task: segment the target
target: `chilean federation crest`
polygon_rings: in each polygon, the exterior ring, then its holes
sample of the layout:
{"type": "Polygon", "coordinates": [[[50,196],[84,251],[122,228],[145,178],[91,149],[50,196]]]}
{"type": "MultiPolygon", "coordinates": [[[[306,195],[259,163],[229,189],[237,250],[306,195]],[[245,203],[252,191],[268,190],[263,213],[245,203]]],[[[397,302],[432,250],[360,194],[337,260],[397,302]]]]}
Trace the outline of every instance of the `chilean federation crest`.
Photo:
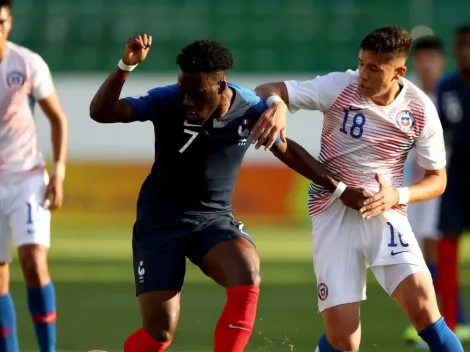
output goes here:
{"type": "Polygon", "coordinates": [[[7,75],[6,82],[8,87],[13,90],[17,90],[23,86],[25,82],[25,75],[22,73],[18,71],[12,71],[7,75]]]}
{"type": "Polygon", "coordinates": [[[407,132],[412,130],[414,126],[415,121],[413,115],[408,111],[402,111],[397,115],[396,120],[397,125],[402,131],[407,132]]]}

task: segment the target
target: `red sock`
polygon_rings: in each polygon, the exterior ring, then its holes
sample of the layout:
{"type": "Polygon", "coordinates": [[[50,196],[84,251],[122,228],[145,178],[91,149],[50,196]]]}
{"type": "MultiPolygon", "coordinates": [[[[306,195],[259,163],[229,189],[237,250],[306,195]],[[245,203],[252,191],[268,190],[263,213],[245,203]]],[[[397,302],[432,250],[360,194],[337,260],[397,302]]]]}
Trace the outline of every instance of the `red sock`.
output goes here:
{"type": "Polygon", "coordinates": [[[220,317],[215,330],[214,339],[214,352],[243,352],[251,336],[255,320],[260,287],[252,285],[246,286],[238,286],[227,289],[227,299],[225,307],[220,317]]]}
{"type": "Polygon", "coordinates": [[[160,342],[155,340],[143,329],[138,330],[132,334],[128,337],[124,344],[124,352],[161,352],[165,351],[167,347],[171,344],[171,340],[166,342],[160,342]]]}
{"type": "Polygon", "coordinates": [[[440,295],[442,314],[449,328],[453,330],[457,324],[458,298],[458,242],[455,240],[443,239],[439,242],[438,251],[438,290],[440,295]]]}

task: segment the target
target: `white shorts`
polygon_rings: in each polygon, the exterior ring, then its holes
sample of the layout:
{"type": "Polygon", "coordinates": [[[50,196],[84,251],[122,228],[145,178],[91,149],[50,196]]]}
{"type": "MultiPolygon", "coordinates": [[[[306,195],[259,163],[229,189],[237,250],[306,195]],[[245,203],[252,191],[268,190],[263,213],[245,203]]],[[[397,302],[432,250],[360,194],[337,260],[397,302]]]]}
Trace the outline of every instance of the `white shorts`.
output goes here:
{"type": "Polygon", "coordinates": [[[434,239],[436,240],[440,238],[438,226],[440,211],[440,198],[435,198],[424,202],[413,203],[408,206],[408,218],[412,228],[418,240],[427,239],[434,239]]]}
{"type": "Polygon", "coordinates": [[[13,184],[5,186],[0,186],[0,262],[10,262],[12,258],[12,245],[20,246],[28,244],[37,244],[50,247],[50,211],[44,208],[48,177],[47,173],[39,173],[13,184]]]}
{"type": "Polygon", "coordinates": [[[321,213],[313,217],[312,243],[315,273],[317,278],[318,300],[319,311],[339,305],[361,301],[366,299],[366,283],[367,269],[371,268],[377,280],[386,292],[391,295],[399,284],[411,274],[419,272],[429,272],[425,263],[422,253],[406,217],[394,212],[388,215],[389,222],[382,216],[366,220],[361,218],[358,211],[345,207],[340,200],[336,200],[321,213]]]}

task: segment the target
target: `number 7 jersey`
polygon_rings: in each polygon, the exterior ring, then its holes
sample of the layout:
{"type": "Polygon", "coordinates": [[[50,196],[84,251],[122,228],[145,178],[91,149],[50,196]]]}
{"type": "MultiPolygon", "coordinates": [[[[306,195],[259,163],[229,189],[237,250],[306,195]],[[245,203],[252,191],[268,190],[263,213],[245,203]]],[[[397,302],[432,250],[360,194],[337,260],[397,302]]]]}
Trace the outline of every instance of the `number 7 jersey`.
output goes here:
{"type": "MultiPolygon", "coordinates": [[[[361,97],[358,92],[358,72],[349,70],[345,72],[336,72],[304,81],[285,81],[289,98],[289,110],[293,113],[300,109],[322,111],[324,116],[319,160],[333,177],[352,187],[362,187],[372,193],[378,192],[379,186],[374,177],[377,172],[394,187],[402,187],[404,164],[410,148],[416,147],[419,165],[428,170],[436,170],[446,167],[446,158],[442,127],[435,106],[427,95],[409,81],[403,78],[399,82],[402,88],[398,96],[390,105],[384,106],[377,105],[367,98],[361,97]]],[[[329,191],[313,183],[309,189],[309,215],[316,215],[330,205],[334,199],[329,191]]],[[[406,213],[406,206],[396,206],[391,210],[406,213]]]]}

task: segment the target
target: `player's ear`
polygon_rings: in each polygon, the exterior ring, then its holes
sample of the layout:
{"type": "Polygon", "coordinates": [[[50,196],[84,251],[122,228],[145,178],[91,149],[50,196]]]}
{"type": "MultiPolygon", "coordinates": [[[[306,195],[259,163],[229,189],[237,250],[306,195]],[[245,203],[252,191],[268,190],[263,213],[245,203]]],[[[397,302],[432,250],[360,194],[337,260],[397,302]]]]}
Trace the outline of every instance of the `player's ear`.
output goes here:
{"type": "Polygon", "coordinates": [[[397,67],[396,72],[396,77],[394,78],[399,79],[401,79],[399,78],[404,77],[407,71],[407,67],[403,65],[404,66],[401,66],[397,67]]]}
{"type": "Polygon", "coordinates": [[[225,79],[221,79],[219,82],[218,94],[222,94],[225,90],[227,86],[227,81],[225,79]]]}

